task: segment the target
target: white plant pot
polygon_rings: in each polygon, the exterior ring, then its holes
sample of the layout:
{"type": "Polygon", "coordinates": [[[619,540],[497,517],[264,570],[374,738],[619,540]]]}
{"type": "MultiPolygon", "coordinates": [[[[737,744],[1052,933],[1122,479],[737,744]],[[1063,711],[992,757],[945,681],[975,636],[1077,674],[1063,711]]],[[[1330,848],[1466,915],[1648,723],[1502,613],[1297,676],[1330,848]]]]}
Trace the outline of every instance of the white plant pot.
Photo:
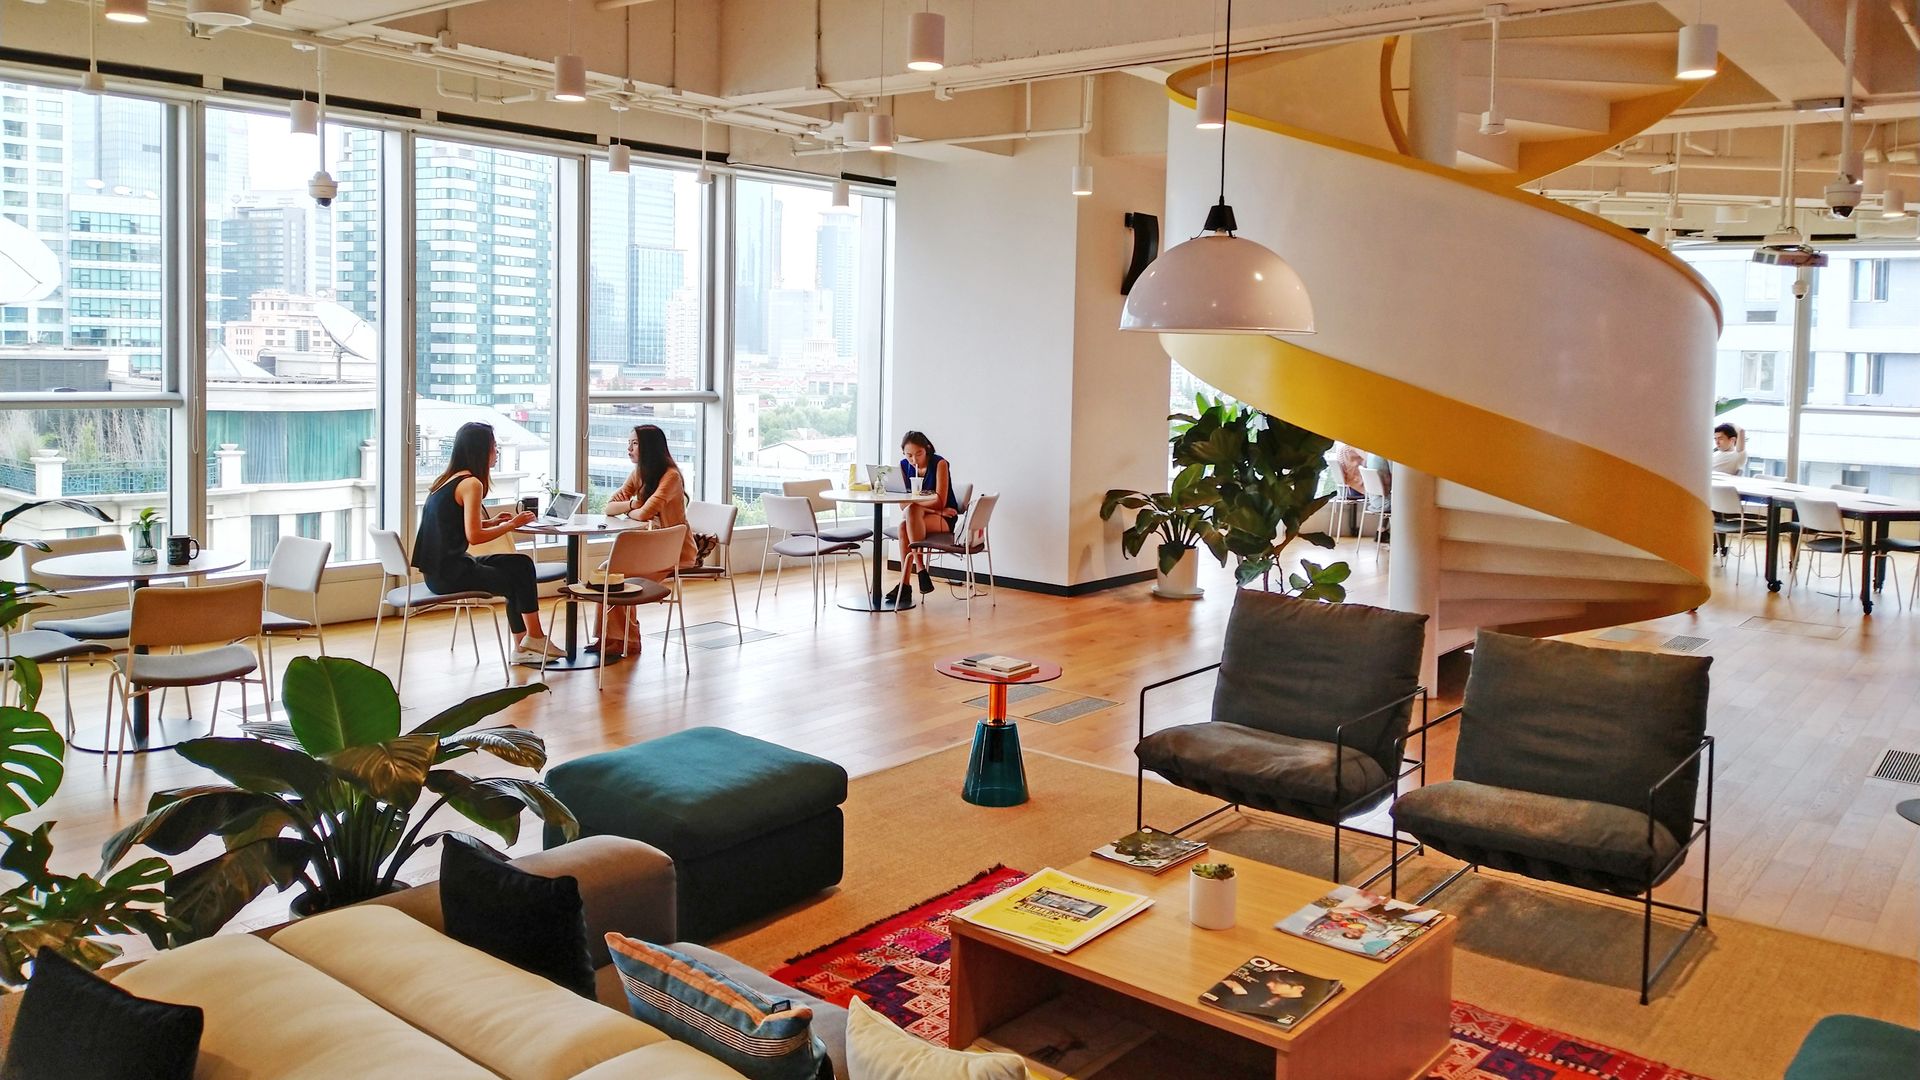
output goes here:
{"type": "Polygon", "coordinates": [[[1197,600],[1204,596],[1204,591],[1197,586],[1199,558],[1196,549],[1188,549],[1183,554],[1171,573],[1159,573],[1152,594],[1161,598],[1183,600],[1197,600]]]}
{"type": "Polygon", "coordinates": [[[1221,879],[1203,877],[1190,872],[1190,921],[1198,928],[1212,930],[1223,930],[1233,927],[1236,922],[1237,894],[1237,876],[1221,879]]]}

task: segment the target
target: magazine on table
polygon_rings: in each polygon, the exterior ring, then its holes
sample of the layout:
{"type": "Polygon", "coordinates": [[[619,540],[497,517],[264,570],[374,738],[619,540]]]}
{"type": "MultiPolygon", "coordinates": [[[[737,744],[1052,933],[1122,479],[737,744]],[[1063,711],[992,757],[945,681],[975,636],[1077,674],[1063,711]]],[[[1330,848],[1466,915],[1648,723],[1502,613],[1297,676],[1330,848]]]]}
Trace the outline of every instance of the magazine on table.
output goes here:
{"type": "Polygon", "coordinates": [[[1277,930],[1381,961],[1391,958],[1445,916],[1442,912],[1379,896],[1343,885],[1276,923],[1277,930]]]}
{"type": "Polygon", "coordinates": [[[1048,951],[1069,952],[1152,904],[1150,897],[1094,883],[1048,868],[1001,892],[984,898],[953,914],[959,918],[1048,951]]]}
{"type": "Polygon", "coordinates": [[[1199,996],[1201,1001],[1231,1012],[1269,1021],[1283,1028],[1291,1028],[1343,988],[1340,981],[1305,974],[1264,957],[1254,956],[1230,973],[1212,988],[1199,996]]]}
{"type": "Polygon", "coordinates": [[[1029,1076],[1052,1080],[1073,1080],[1090,1076],[1152,1038],[1155,1031],[1142,1024],[1130,1021],[1071,995],[1062,995],[1010,1020],[976,1040],[975,1048],[1016,1053],[1025,1059],[1029,1076]]]}
{"type": "Polygon", "coordinates": [[[1127,866],[1157,874],[1172,866],[1192,858],[1208,850],[1208,842],[1187,839],[1148,827],[1122,837],[1093,850],[1093,855],[1127,866]]]}

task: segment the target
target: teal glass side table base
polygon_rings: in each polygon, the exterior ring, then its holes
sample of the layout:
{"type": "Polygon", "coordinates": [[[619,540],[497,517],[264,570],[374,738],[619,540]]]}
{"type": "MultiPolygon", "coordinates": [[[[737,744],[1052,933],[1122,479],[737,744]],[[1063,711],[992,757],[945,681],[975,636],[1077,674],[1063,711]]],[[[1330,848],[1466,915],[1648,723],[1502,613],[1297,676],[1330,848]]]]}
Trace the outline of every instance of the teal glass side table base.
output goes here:
{"type": "Polygon", "coordinates": [[[956,666],[956,658],[935,664],[936,671],[950,678],[986,684],[989,690],[987,717],[977,723],[968,766],[962,789],[963,799],[972,804],[990,807],[1008,807],[1022,804],[1029,799],[1017,728],[1008,715],[1008,687],[1013,684],[1049,682],[1060,677],[1063,670],[1056,664],[1035,660],[1036,670],[1011,678],[1002,678],[956,666]]]}

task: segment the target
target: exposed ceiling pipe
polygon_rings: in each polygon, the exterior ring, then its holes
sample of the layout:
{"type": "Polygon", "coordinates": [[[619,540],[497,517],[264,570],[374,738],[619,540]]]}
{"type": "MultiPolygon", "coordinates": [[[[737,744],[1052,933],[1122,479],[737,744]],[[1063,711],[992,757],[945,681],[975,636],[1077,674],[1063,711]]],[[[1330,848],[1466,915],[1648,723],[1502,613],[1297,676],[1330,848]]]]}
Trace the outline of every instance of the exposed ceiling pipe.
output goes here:
{"type": "Polygon", "coordinates": [[[439,0],[439,2],[431,3],[373,19],[347,23],[324,30],[327,34],[359,32],[382,28],[382,24],[418,16],[476,4],[485,0],[439,0]]]}
{"type": "Polygon", "coordinates": [[[501,105],[515,104],[537,100],[540,96],[539,92],[529,89],[519,94],[509,95],[485,95],[480,92],[481,79],[473,76],[471,90],[462,91],[448,87],[446,83],[448,72],[436,70],[435,74],[436,78],[436,90],[440,97],[480,104],[501,105]]]}
{"type": "MultiPolygon", "coordinates": [[[[1782,168],[1780,160],[1752,156],[1698,158],[1686,164],[1690,171],[1744,171],[1776,173],[1782,168]]],[[[1631,152],[1599,163],[1609,166],[1644,168],[1660,175],[1670,172],[1673,161],[1669,154],[1646,152],[1631,152]]],[[[1796,172],[1825,173],[1835,167],[1838,158],[1831,156],[1798,159],[1795,163],[1796,172]]],[[[1890,149],[1885,152],[1886,160],[1910,162],[1914,160],[1912,147],[1904,150],[1890,149]]]]}
{"type": "Polygon", "coordinates": [[[1859,0],[1846,0],[1843,52],[1843,106],[1841,110],[1841,145],[1838,171],[1841,179],[1848,183],[1857,183],[1860,179],[1861,167],[1857,162],[1853,145],[1853,134],[1857,48],[1857,29],[1859,0]]]}
{"type": "MultiPolygon", "coordinates": [[[[1033,129],[1031,83],[1027,87],[1026,123],[1022,130],[927,139],[901,139],[898,144],[900,148],[973,144],[985,142],[1019,141],[1068,136],[1080,136],[1090,133],[1093,122],[1093,76],[1085,76],[1083,80],[1081,118],[1077,126],[1043,129],[1033,129]]],[[[845,147],[829,146],[795,151],[794,157],[811,157],[843,152],[845,147]]]]}

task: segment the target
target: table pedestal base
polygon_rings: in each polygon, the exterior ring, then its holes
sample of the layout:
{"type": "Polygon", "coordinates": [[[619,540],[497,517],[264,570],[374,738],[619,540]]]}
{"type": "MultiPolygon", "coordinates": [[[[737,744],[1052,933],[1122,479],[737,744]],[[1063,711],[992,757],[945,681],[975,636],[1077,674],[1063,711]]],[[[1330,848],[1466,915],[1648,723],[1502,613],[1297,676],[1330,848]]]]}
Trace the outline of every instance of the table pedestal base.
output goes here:
{"type": "MultiPolygon", "coordinates": [[[[988,720],[977,723],[962,798],[972,804],[991,807],[1009,807],[1027,802],[1028,794],[1017,726],[1004,720],[988,720]]],[[[1003,693],[1004,687],[994,687],[1003,693]]]]}
{"type": "MultiPolygon", "coordinates": [[[[208,720],[198,717],[190,718],[182,716],[152,720],[147,731],[142,732],[137,724],[129,733],[125,749],[130,753],[146,753],[169,749],[181,742],[220,733],[237,737],[241,734],[238,722],[230,716],[222,732],[216,732],[208,720]]],[[[83,753],[102,754],[115,752],[118,741],[119,711],[116,703],[111,721],[102,729],[89,730],[82,721],[76,725],[75,737],[68,742],[69,749],[83,753]],[[103,745],[95,745],[95,734],[99,734],[103,745]]]]}
{"type": "Polygon", "coordinates": [[[1896,806],[1896,810],[1900,815],[1916,825],[1920,825],[1920,799],[1915,799],[1902,802],[1896,806]]]}

